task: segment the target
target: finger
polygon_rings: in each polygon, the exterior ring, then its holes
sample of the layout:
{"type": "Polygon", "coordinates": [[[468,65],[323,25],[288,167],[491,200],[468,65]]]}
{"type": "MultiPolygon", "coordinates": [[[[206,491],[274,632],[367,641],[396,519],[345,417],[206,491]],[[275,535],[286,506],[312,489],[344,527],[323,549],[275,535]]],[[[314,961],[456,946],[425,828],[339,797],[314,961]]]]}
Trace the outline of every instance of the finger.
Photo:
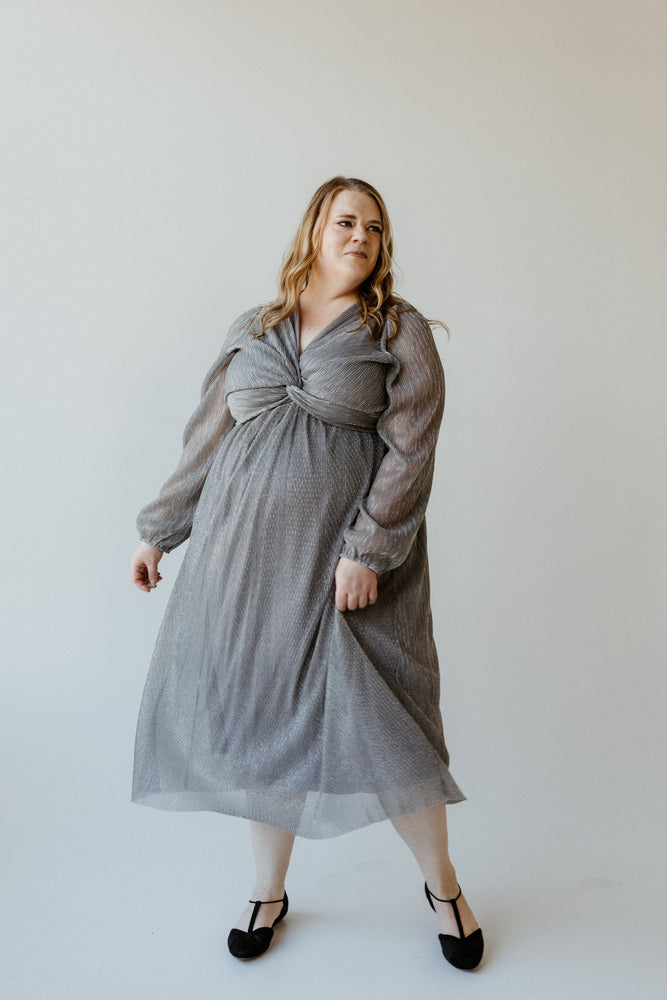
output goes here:
{"type": "Polygon", "coordinates": [[[335,594],[335,605],[338,611],[345,611],[347,607],[347,596],[343,592],[342,587],[336,581],[335,594]]]}
{"type": "Polygon", "coordinates": [[[131,568],[131,582],[140,589],[144,590],[148,589],[145,579],[144,569],[143,565],[132,563],[131,568]]]}
{"type": "Polygon", "coordinates": [[[365,594],[361,594],[358,600],[358,608],[361,609],[365,608],[367,605],[367,595],[365,594]]]}
{"type": "Polygon", "coordinates": [[[347,608],[350,610],[356,610],[358,605],[358,600],[356,596],[352,594],[348,594],[347,599],[347,608]]]}

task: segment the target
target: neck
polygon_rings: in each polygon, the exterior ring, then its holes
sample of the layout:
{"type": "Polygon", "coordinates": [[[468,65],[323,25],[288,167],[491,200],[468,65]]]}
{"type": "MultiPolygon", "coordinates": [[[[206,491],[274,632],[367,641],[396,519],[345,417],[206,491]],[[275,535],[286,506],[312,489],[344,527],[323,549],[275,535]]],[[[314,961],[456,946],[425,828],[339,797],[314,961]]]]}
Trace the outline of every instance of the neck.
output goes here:
{"type": "Polygon", "coordinates": [[[306,287],[300,296],[300,303],[303,307],[315,310],[333,308],[337,308],[341,311],[360,300],[355,287],[343,286],[339,284],[333,284],[311,269],[311,273],[306,287]]]}

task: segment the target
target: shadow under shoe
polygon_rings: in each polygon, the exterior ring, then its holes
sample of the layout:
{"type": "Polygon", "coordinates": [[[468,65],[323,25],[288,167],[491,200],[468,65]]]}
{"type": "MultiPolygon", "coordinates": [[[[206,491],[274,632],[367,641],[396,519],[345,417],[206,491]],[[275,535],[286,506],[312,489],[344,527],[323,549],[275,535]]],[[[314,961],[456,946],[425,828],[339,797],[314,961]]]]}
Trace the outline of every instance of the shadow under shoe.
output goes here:
{"type": "Polygon", "coordinates": [[[259,956],[267,950],[273,937],[273,929],[284,917],[288,910],[288,898],[286,892],[282,899],[266,901],[258,900],[248,900],[254,904],[247,932],[236,928],[231,929],[228,936],[228,948],[232,956],[243,959],[249,959],[259,956]],[[278,916],[270,927],[253,928],[260,908],[263,903],[276,903],[282,902],[282,907],[278,916]]]}
{"type": "Polygon", "coordinates": [[[457,881],[458,891],[457,896],[447,900],[441,899],[433,894],[424,882],[426,897],[432,909],[437,912],[432,900],[435,899],[442,902],[448,902],[452,905],[458,928],[460,937],[441,933],[438,936],[443,954],[447,961],[456,968],[467,971],[474,969],[480,962],[482,958],[484,945],[482,931],[478,926],[469,936],[464,936],[462,923],[456,901],[460,897],[462,890],[457,881]]]}

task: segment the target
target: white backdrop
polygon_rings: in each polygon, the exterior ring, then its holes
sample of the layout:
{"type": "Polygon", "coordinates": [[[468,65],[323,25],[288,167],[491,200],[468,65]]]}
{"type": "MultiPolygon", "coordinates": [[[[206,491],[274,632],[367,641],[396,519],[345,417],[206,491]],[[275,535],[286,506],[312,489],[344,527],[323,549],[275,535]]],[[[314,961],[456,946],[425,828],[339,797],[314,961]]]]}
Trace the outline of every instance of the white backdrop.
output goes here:
{"type": "Polygon", "coordinates": [[[14,1000],[139,997],[184,1000],[257,994],[299,997],[436,995],[451,987],[477,998],[655,996],[662,950],[657,911],[664,875],[665,450],[667,155],[664,131],[666,8],[648,0],[413,2],[262,0],[7,0],[2,15],[3,391],[5,409],[3,753],[5,891],[3,992],[14,1000]],[[232,318],[275,293],[280,258],[315,187],[336,173],[366,178],[384,194],[394,226],[400,294],[452,327],[452,340],[436,328],[447,379],[447,401],[428,520],[435,624],[441,663],[445,728],[453,773],[469,800],[449,810],[452,859],[487,939],[487,963],[471,977],[445,964],[416,867],[388,822],[326,842],[298,841],[288,884],[293,910],[275,947],[251,969],[228,956],[224,942],[253,885],[246,823],[217,813],[164,813],[129,803],[135,719],[155,637],[183,549],[161,560],[164,583],[148,596],[128,582],[137,515],[178,461],[182,431],[232,318]]]}

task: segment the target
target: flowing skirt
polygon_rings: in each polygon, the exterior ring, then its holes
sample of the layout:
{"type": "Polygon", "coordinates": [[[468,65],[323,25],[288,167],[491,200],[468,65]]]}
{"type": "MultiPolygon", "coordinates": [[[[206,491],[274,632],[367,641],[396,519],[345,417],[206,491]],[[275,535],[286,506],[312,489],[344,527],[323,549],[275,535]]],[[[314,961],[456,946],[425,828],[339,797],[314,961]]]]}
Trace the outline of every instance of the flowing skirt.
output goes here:
{"type": "Polygon", "coordinates": [[[132,801],[164,809],[209,810],[258,820],[312,839],[331,837],[374,822],[441,803],[466,799],[449,772],[439,704],[439,665],[433,638],[425,521],[403,565],[379,576],[376,604],[345,613],[336,610],[334,573],[343,543],[342,531],[353,521],[379,467],[385,447],[377,433],[330,425],[290,401],[235,426],[222,440],[199,500],[188,546],[161,623],[142,698],[136,734],[132,801]]]}

